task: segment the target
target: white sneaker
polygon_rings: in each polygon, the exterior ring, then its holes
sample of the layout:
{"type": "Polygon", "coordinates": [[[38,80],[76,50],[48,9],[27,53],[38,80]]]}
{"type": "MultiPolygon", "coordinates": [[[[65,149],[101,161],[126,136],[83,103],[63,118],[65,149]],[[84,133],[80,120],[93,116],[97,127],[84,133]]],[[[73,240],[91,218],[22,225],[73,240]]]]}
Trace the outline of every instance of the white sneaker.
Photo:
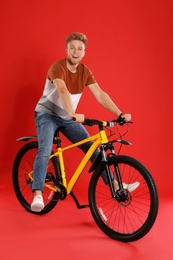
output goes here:
{"type": "Polygon", "coordinates": [[[38,196],[35,196],[31,205],[31,210],[35,212],[40,212],[44,207],[43,197],[40,195],[36,195],[38,196]]]}
{"type": "Polygon", "coordinates": [[[133,192],[136,188],[137,190],[137,187],[141,184],[138,182],[133,183],[129,184],[123,183],[123,188],[126,189],[130,192],[133,192]]]}

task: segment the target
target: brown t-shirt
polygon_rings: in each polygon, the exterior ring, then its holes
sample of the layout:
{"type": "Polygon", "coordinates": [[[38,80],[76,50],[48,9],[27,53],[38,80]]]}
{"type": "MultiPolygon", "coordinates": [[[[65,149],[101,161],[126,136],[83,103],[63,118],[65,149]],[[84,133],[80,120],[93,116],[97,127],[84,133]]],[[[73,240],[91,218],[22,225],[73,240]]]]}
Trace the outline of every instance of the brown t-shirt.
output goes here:
{"type": "Polygon", "coordinates": [[[82,92],[84,87],[94,83],[96,82],[92,73],[88,67],[83,64],[80,64],[78,65],[76,73],[71,73],[73,72],[69,71],[66,65],[66,59],[61,59],[52,64],[48,72],[48,78],[51,82],[52,81],[57,78],[63,79],[68,89],[71,94],[81,93],[82,92]]]}
{"type": "Polygon", "coordinates": [[[66,59],[61,59],[52,64],[48,72],[47,78],[42,96],[38,102],[35,111],[40,112],[46,112],[50,114],[56,115],[66,120],[70,118],[69,117],[63,107],[56,88],[54,84],[53,85],[53,80],[57,78],[64,80],[65,83],[71,96],[72,104],[75,111],[76,109],[79,101],[82,94],[82,92],[85,86],[87,86],[96,82],[92,73],[88,67],[83,64],[80,63],[77,68],[76,73],[73,73],[69,71],[66,65],[66,59]]]}

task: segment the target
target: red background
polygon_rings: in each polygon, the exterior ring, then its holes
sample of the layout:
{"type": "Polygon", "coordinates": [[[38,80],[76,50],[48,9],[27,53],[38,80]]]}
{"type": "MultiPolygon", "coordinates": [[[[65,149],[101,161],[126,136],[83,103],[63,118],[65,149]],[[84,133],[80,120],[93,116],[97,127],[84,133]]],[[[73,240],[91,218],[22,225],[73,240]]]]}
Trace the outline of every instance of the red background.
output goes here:
{"type": "MultiPolygon", "coordinates": [[[[133,146],[123,151],[134,156],[143,162],[151,172],[157,183],[161,195],[169,194],[172,189],[172,146],[173,142],[172,133],[172,85],[173,81],[172,70],[173,51],[172,47],[173,40],[172,31],[173,27],[172,16],[172,1],[163,1],[153,0],[139,1],[133,0],[129,1],[109,0],[108,2],[102,1],[83,2],[78,0],[70,1],[41,0],[11,1],[7,0],[1,2],[0,16],[1,38],[0,42],[1,50],[1,75],[0,79],[1,93],[0,109],[1,113],[0,123],[1,146],[0,161],[1,173],[11,177],[11,169],[14,157],[20,146],[15,140],[22,135],[35,134],[35,126],[33,118],[33,113],[35,105],[42,93],[47,71],[52,62],[59,58],[65,57],[65,36],[74,31],[84,32],[88,37],[88,43],[86,55],[83,61],[90,67],[100,85],[112,98],[122,111],[131,113],[134,123],[125,139],[132,142],[133,146]]],[[[90,93],[86,91],[83,96],[78,111],[88,116],[111,120],[112,116],[95,102],[90,93]]]]}
{"type": "MultiPolygon", "coordinates": [[[[173,144],[172,131],[172,121],[173,47],[173,22],[172,18],[173,8],[173,0],[109,0],[105,1],[53,0],[15,0],[1,0],[0,15],[0,30],[1,34],[0,45],[1,54],[0,59],[0,87],[1,91],[0,106],[0,134],[1,138],[0,147],[0,171],[1,179],[0,184],[1,229],[1,235],[3,239],[1,254],[4,260],[9,260],[15,255],[23,259],[29,250],[29,254],[36,258],[41,255],[50,257],[49,248],[53,248],[52,255],[66,259],[67,253],[64,249],[65,244],[73,260],[81,259],[85,256],[89,258],[108,259],[129,260],[135,258],[140,259],[173,259],[172,249],[167,241],[172,239],[172,203],[167,198],[172,198],[173,175],[172,170],[172,148],[173,144]],[[159,197],[161,202],[158,220],[148,236],[132,244],[124,244],[113,241],[100,234],[94,224],[90,214],[84,211],[77,215],[75,207],[70,205],[68,200],[58,206],[49,214],[40,218],[24,211],[18,202],[14,194],[11,181],[12,166],[15,155],[22,144],[16,142],[16,138],[27,135],[35,134],[35,126],[33,118],[34,108],[42,93],[48,68],[56,60],[65,56],[65,36],[74,31],[84,32],[88,37],[88,43],[86,55],[84,61],[91,69],[100,85],[112,98],[122,111],[131,113],[134,122],[125,138],[133,143],[133,147],[124,147],[123,153],[130,154],[144,163],[151,172],[156,182],[159,192],[159,197]]],[[[86,90],[77,110],[89,117],[104,119],[112,119],[112,115],[97,104],[91,94],[86,90]]],[[[90,175],[86,172],[80,179],[79,191],[82,198],[87,196],[87,183],[90,175]]],[[[77,157],[68,153],[67,172],[73,167],[77,157]]]]}

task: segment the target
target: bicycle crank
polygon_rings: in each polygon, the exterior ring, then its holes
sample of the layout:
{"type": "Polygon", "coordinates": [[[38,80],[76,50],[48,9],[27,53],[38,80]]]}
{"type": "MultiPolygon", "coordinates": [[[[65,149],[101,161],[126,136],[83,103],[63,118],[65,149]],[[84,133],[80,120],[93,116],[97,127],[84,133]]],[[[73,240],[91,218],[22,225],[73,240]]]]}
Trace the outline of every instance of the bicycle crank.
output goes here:
{"type": "Polygon", "coordinates": [[[67,197],[67,193],[66,189],[63,185],[59,184],[55,184],[57,183],[54,184],[57,189],[56,194],[58,199],[63,200],[67,197]]]}

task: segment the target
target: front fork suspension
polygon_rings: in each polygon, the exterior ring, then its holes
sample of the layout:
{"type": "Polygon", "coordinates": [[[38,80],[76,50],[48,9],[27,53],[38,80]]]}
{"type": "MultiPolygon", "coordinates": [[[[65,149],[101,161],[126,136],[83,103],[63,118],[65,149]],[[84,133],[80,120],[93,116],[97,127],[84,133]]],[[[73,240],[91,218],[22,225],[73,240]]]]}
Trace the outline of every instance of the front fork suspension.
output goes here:
{"type": "MultiPolygon", "coordinates": [[[[118,194],[117,191],[115,191],[113,183],[114,178],[113,174],[110,170],[109,163],[109,158],[113,156],[117,156],[115,155],[114,146],[111,144],[108,145],[110,146],[106,148],[109,149],[110,149],[111,153],[107,155],[106,152],[105,146],[103,145],[101,146],[102,158],[102,163],[103,161],[105,165],[105,169],[108,180],[109,185],[112,197],[115,198],[117,198],[118,194]]],[[[117,162],[113,164],[114,167],[114,171],[117,179],[116,180],[118,183],[118,190],[123,190],[123,185],[119,169],[117,162]]]]}

